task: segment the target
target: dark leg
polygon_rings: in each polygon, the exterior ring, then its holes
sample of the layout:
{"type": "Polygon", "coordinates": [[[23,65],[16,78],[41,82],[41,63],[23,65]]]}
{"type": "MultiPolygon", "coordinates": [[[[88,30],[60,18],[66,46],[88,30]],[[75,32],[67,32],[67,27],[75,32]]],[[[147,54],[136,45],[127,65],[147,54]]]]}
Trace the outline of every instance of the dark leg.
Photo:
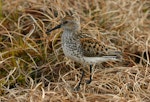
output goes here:
{"type": "Polygon", "coordinates": [[[82,80],[84,76],[84,70],[82,70],[82,75],[80,79],[79,83],[74,90],[77,91],[80,89],[80,86],[82,82],[82,80]]]}
{"type": "Polygon", "coordinates": [[[88,84],[90,84],[92,80],[92,65],[90,65],[90,79],[85,82],[88,84]]]}

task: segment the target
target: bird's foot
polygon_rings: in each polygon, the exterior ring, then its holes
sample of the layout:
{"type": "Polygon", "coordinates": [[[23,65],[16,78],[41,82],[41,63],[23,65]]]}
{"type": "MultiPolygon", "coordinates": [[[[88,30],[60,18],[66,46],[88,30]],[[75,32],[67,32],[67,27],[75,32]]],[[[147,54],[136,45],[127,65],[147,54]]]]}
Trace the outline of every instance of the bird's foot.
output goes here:
{"type": "Polygon", "coordinates": [[[75,91],[79,91],[80,90],[80,86],[79,85],[75,87],[74,90],[75,91]]]}
{"type": "Polygon", "coordinates": [[[92,81],[92,79],[89,80],[88,81],[87,79],[86,84],[90,84],[92,81]]]}

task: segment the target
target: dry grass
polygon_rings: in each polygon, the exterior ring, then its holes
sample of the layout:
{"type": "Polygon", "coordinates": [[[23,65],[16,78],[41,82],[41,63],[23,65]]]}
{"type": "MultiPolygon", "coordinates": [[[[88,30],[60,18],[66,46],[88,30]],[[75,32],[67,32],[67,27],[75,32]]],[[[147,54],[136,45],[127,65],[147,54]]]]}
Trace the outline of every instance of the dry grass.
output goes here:
{"type": "MultiPolygon", "coordinates": [[[[144,102],[150,102],[150,0],[77,0],[55,0],[0,0],[0,53],[0,102],[73,102],[144,102]],[[122,62],[115,62],[103,63],[104,68],[96,67],[94,73],[94,80],[89,86],[83,83],[79,92],[75,92],[72,90],[78,82],[80,74],[79,70],[82,66],[73,62],[65,57],[64,56],[61,48],[60,37],[62,30],[57,30],[48,35],[45,33],[47,29],[53,27],[59,23],[61,18],[65,16],[71,9],[75,9],[81,17],[81,26],[84,31],[92,33],[100,40],[106,43],[114,44],[117,47],[122,50],[124,59],[122,62]]],[[[85,78],[85,79],[89,77],[88,73],[85,78]]]]}

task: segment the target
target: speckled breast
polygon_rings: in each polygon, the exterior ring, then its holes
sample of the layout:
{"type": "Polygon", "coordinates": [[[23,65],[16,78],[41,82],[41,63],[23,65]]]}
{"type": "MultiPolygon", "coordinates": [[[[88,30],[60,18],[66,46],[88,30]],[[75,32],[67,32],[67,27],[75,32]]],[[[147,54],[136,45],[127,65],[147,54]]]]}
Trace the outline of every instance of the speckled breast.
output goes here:
{"type": "Polygon", "coordinates": [[[63,33],[61,38],[62,42],[62,48],[65,55],[67,57],[78,62],[83,62],[82,53],[80,45],[80,43],[79,39],[74,38],[74,35],[73,37],[71,33],[68,34],[64,33],[66,34],[63,33]]]}

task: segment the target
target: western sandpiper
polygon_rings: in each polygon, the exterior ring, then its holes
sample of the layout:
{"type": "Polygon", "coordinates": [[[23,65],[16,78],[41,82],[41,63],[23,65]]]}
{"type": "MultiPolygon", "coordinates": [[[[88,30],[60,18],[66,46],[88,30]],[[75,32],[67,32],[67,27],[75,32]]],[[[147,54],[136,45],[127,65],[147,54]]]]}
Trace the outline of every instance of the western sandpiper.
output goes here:
{"type": "MultiPolygon", "coordinates": [[[[87,84],[91,83],[92,79],[92,68],[94,64],[99,63],[105,62],[108,61],[117,61],[121,60],[121,51],[120,51],[116,48],[105,44],[96,39],[89,36],[87,36],[87,34],[82,33],[80,29],[80,19],[78,15],[77,14],[73,14],[75,15],[67,16],[62,19],[60,24],[53,28],[48,30],[47,33],[48,33],[56,29],[61,28],[63,29],[63,32],[61,38],[63,53],[64,51],[65,56],[73,60],[74,61],[78,62],[82,64],[86,64],[90,65],[90,78],[87,82],[87,84]]],[[[82,81],[84,74],[84,70],[82,70],[82,75],[78,84],[75,90],[79,90],[80,89],[80,85],[82,81]]]]}

